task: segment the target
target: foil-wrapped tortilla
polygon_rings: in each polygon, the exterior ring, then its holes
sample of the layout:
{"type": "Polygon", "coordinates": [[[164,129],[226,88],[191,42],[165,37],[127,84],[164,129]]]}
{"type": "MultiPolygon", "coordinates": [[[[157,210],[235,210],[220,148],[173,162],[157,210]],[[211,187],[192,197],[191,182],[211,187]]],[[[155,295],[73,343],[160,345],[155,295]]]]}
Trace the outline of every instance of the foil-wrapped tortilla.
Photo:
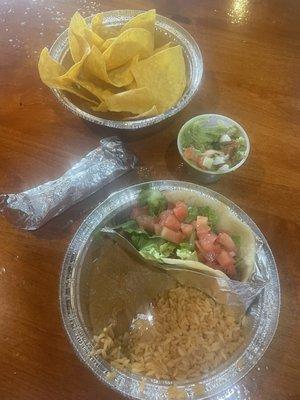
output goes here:
{"type": "Polygon", "coordinates": [[[11,223],[22,229],[33,230],[38,228],[73,205],[89,196],[116,178],[133,169],[137,162],[137,158],[132,153],[128,152],[121,141],[118,137],[109,137],[100,140],[100,146],[89,153],[58,179],[43,184],[37,187],[15,194],[4,194],[0,195],[0,211],[9,219],[11,223]]]}

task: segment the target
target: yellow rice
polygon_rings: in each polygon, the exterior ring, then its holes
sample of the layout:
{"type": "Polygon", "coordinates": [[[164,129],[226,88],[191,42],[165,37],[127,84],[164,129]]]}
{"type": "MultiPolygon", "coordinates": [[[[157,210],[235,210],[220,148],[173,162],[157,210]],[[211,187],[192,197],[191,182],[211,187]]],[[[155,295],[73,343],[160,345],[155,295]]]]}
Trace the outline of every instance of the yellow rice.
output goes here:
{"type": "Polygon", "coordinates": [[[196,289],[179,286],[160,295],[153,303],[151,313],[152,317],[147,320],[138,319],[134,320],[129,331],[119,337],[115,337],[113,324],[105,327],[99,336],[95,338],[95,352],[109,362],[115,368],[129,371],[158,379],[181,380],[199,377],[204,374],[214,369],[227,360],[236,350],[244,340],[244,334],[242,326],[235,320],[231,312],[223,306],[216,303],[208,296],[196,289]]]}

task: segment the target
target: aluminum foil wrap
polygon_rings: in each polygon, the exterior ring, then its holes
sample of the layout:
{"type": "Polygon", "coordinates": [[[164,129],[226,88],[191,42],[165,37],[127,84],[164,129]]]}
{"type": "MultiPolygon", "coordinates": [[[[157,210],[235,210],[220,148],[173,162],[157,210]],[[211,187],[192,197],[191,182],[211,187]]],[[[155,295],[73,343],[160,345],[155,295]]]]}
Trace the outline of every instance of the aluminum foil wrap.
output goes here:
{"type": "Polygon", "coordinates": [[[99,189],[118,177],[134,168],[137,162],[137,158],[132,154],[128,152],[121,141],[118,137],[111,137],[100,139],[100,146],[89,153],[63,175],[59,178],[23,192],[16,194],[6,194],[0,195],[0,211],[15,225],[20,228],[30,230],[34,230],[38,228],[73,205],[94,193],[99,189]]]}

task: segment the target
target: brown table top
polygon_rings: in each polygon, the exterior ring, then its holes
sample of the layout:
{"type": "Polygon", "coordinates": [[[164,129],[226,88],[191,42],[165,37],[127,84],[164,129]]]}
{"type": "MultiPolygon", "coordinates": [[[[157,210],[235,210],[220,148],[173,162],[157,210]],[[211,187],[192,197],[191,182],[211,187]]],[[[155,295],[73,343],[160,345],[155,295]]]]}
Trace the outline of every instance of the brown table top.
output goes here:
{"type": "MultiPolygon", "coordinates": [[[[193,101],[174,122],[158,132],[137,138],[124,138],[130,148],[134,150],[153,179],[177,179],[198,182],[182,168],[176,148],[176,136],[180,127],[187,119],[198,114],[210,112],[228,115],[242,124],[250,136],[252,151],[247,163],[241,168],[210,187],[233,200],[251,216],[265,234],[277,260],[282,290],[282,306],[278,330],[271,345],[259,363],[238,385],[252,400],[299,399],[300,341],[299,296],[300,278],[299,261],[300,257],[297,224],[299,220],[299,157],[299,99],[296,86],[299,75],[299,53],[296,46],[299,35],[299,21],[300,3],[291,1],[222,0],[116,1],[73,1],[38,0],[0,1],[1,38],[0,57],[1,74],[0,79],[0,192],[17,192],[59,176],[84,154],[95,147],[103,134],[101,127],[90,125],[65,110],[40,81],[37,70],[38,55],[43,46],[50,45],[65,27],[71,15],[79,8],[87,15],[103,10],[123,8],[148,9],[156,7],[158,13],[176,20],[193,35],[203,52],[204,72],[201,88],[193,101]]],[[[77,227],[90,210],[111,192],[138,180],[132,175],[120,179],[35,232],[18,231],[1,218],[0,241],[0,400],[62,399],[67,400],[117,399],[121,398],[99,382],[75,355],[63,328],[59,309],[58,288],[62,260],[68,244],[77,227]]]]}

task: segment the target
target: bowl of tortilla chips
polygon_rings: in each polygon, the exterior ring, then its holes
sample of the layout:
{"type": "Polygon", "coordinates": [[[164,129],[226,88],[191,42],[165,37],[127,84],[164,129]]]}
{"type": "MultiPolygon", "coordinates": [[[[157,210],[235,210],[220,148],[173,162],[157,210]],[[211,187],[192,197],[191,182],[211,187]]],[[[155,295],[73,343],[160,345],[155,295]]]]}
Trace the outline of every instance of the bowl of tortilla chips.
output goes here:
{"type": "Polygon", "coordinates": [[[202,55],[196,42],[188,32],[172,20],[156,14],[155,9],[144,12],[136,10],[115,10],[94,15],[85,19],[77,12],[71,18],[69,28],[60,35],[50,49],[44,48],[40,55],[38,67],[41,80],[49,87],[60,102],[69,110],[81,118],[100,125],[118,129],[135,130],[155,125],[175,115],[187,105],[195,94],[200,85],[203,69],[202,55]]]}

